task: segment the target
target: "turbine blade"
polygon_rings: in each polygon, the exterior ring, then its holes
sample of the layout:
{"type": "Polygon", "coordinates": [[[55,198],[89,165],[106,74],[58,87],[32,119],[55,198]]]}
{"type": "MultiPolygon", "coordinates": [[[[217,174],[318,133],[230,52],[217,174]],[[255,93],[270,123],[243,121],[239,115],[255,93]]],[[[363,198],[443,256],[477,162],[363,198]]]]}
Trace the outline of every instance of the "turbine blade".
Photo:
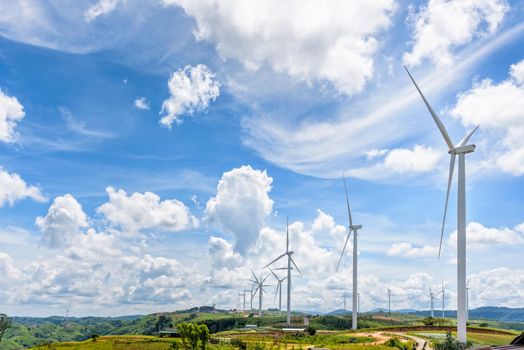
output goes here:
{"type": "Polygon", "coordinates": [[[443,124],[432,108],[413,78],[406,66],[404,66],[404,67],[413,83],[418,91],[430,113],[432,116],[447,144],[450,150],[454,150],[455,148],[443,124]]]}
{"type": "Polygon", "coordinates": [[[477,125],[465,138],[461,140],[458,146],[459,147],[466,145],[466,144],[469,140],[471,137],[479,127],[481,125],[477,125]]]}
{"type": "Polygon", "coordinates": [[[258,279],[252,269],[251,268],[251,272],[253,276],[255,281],[257,281],[254,283],[258,283],[258,279]]]}
{"type": "Polygon", "coordinates": [[[470,279],[468,279],[466,286],[467,287],[469,287],[470,279]]]}
{"type": "Polygon", "coordinates": [[[452,153],[450,159],[450,164],[448,182],[446,197],[445,204],[443,219],[441,231],[439,248],[438,261],[440,260],[442,247],[445,224],[447,212],[449,197],[450,189],[454,171],[454,169],[456,154],[452,153]]]}
{"type": "Polygon", "coordinates": [[[283,257],[287,254],[287,252],[282,254],[272,261],[265,266],[263,267],[265,268],[271,265],[283,257]]]}
{"type": "Polygon", "coordinates": [[[277,280],[279,280],[278,276],[277,276],[273,270],[273,268],[272,270],[269,266],[269,269],[273,275],[277,280]]]}
{"type": "Polygon", "coordinates": [[[300,270],[294,261],[292,257],[290,257],[290,259],[293,265],[299,273],[301,276],[302,274],[300,270]]]}
{"type": "Polygon", "coordinates": [[[346,202],[347,206],[349,221],[349,226],[352,227],[353,225],[352,221],[352,217],[350,207],[348,196],[346,181],[344,174],[343,172],[343,178],[345,193],[346,202]]]}
{"type": "Polygon", "coordinates": [[[278,294],[279,289],[280,287],[280,283],[278,283],[276,288],[274,300],[275,301],[278,294]]]}
{"type": "Polygon", "coordinates": [[[262,281],[261,283],[264,284],[262,283],[266,281],[265,280],[271,275],[269,273],[262,281]]]}
{"type": "Polygon", "coordinates": [[[349,228],[349,232],[347,237],[342,251],[336,268],[336,272],[338,272],[339,267],[343,256],[348,242],[351,235],[352,230],[350,229],[349,228]]]}

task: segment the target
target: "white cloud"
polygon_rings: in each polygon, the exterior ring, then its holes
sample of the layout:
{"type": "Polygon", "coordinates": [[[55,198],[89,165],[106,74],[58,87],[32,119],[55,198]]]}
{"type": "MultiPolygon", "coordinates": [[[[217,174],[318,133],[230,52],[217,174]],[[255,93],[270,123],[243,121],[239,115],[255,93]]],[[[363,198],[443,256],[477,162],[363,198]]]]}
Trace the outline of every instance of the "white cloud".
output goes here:
{"type": "Polygon", "coordinates": [[[0,208],[7,203],[12,206],[17,201],[26,198],[32,198],[32,199],[40,202],[45,201],[45,198],[38,187],[27,185],[25,181],[16,173],[10,173],[4,170],[0,166],[0,208]]]}
{"type": "Polygon", "coordinates": [[[79,235],[82,229],[88,227],[87,216],[82,209],[81,205],[77,201],[72,195],[67,194],[55,198],[45,217],[36,217],[36,224],[39,228],[42,234],[42,241],[51,248],[60,248],[70,245],[79,235]]]}
{"type": "Polygon", "coordinates": [[[406,242],[399,242],[401,243],[396,243],[391,246],[387,253],[388,255],[393,256],[397,256],[413,258],[420,258],[418,257],[427,258],[433,258],[437,256],[438,252],[438,247],[425,245],[421,246],[414,246],[413,244],[406,242]]]}
{"type": "Polygon", "coordinates": [[[510,74],[517,84],[522,85],[524,84],[524,60],[523,60],[518,63],[510,65],[510,74]]]}
{"type": "Polygon", "coordinates": [[[100,16],[109,14],[115,9],[119,2],[119,0],[99,0],[98,2],[90,6],[84,13],[84,17],[87,22],[90,22],[100,16]]]}
{"type": "Polygon", "coordinates": [[[134,101],[134,105],[137,109],[144,110],[149,110],[150,108],[150,106],[148,101],[145,97],[141,97],[139,98],[138,98],[134,101]]]}
{"type": "Polygon", "coordinates": [[[374,55],[378,49],[377,36],[390,26],[390,17],[396,7],[395,0],[381,0],[366,2],[346,1],[342,0],[325,2],[316,0],[302,1],[268,1],[260,0],[247,2],[208,0],[210,1],[163,0],[164,4],[181,6],[187,14],[195,18],[197,25],[195,35],[198,40],[208,40],[214,43],[219,54],[225,59],[231,58],[240,61],[247,69],[255,70],[264,65],[268,65],[275,70],[306,81],[328,82],[340,92],[346,94],[353,94],[362,90],[365,84],[373,75],[374,55]]]}
{"type": "Polygon", "coordinates": [[[368,160],[370,160],[381,157],[385,156],[389,151],[388,149],[371,149],[370,151],[366,151],[365,153],[368,160]]]}
{"type": "MultiPolygon", "coordinates": [[[[513,228],[488,228],[477,222],[470,222],[466,228],[466,232],[468,247],[477,248],[489,247],[497,244],[508,245],[515,245],[524,244],[524,223],[516,226],[513,228]]],[[[448,241],[449,245],[455,247],[457,240],[457,233],[455,230],[449,237],[448,241]]]]}
{"type": "Polygon", "coordinates": [[[243,260],[239,253],[235,252],[232,244],[222,238],[211,236],[208,241],[209,249],[209,253],[212,258],[213,266],[218,269],[225,267],[231,269],[240,266],[243,260]]]}
{"type": "Polygon", "coordinates": [[[513,269],[503,267],[485,270],[467,277],[470,279],[470,306],[475,307],[489,305],[493,305],[509,307],[521,307],[524,296],[524,269],[513,269]]]}
{"type": "Polygon", "coordinates": [[[428,172],[434,169],[437,165],[440,159],[440,153],[430,147],[426,147],[418,145],[415,145],[413,149],[406,149],[400,148],[391,150],[384,159],[384,166],[398,173],[419,172],[428,172]]]}
{"type": "Polygon", "coordinates": [[[0,141],[4,142],[9,143],[15,142],[18,136],[18,134],[15,130],[17,123],[21,121],[24,118],[25,114],[23,107],[20,103],[16,97],[6,95],[0,88],[0,141]]]}
{"type": "Polygon", "coordinates": [[[103,214],[108,221],[113,224],[122,227],[123,229],[135,232],[145,229],[156,229],[162,231],[171,231],[175,232],[198,227],[198,219],[191,214],[189,208],[183,203],[175,199],[161,200],[157,194],[151,192],[127,194],[123,189],[117,191],[111,187],[107,187],[106,191],[109,197],[109,201],[97,208],[97,212],[103,214]]]}
{"type": "Polygon", "coordinates": [[[205,210],[205,220],[211,224],[215,224],[223,229],[226,233],[234,234],[236,239],[235,246],[238,251],[243,253],[256,241],[259,233],[272,211],[273,203],[268,194],[271,190],[272,178],[268,176],[266,171],[255,170],[249,166],[243,166],[224,173],[218,184],[216,196],[212,198],[207,202],[205,210]]]}
{"type": "Polygon", "coordinates": [[[457,118],[466,126],[472,127],[473,125],[478,124],[491,135],[490,146],[486,151],[488,158],[483,164],[485,167],[498,169],[517,176],[524,174],[524,84],[522,84],[522,72],[524,65],[524,61],[511,66],[510,78],[497,84],[487,78],[476,84],[469,90],[460,94],[456,104],[450,111],[451,115],[457,118]]]}
{"type": "Polygon", "coordinates": [[[427,5],[419,9],[418,13],[411,13],[408,21],[412,22],[414,29],[414,42],[412,51],[404,54],[403,59],[406,64],[413,66],[420,64],[426,57],[437,64],[450,64],[453,60],[452,49],[456,48],[468,43],[474,39],[495,32],[499,26],[509,8],[505,0],[469,0],[463,1],[429,0],[427,5]]]}
{"type": "Polygon", "coordinates": [[[220,95],[220,84],[215,78],[215,74],[206,66],[200,63],[196,66],[187,66],[183,69],[178,70],[172,74],[168,82],[168,85],[171,96],[163,102],[161,113],[163,115],[160,122],[164,126],[171,127],[173,123],[180,124],[182,121],[181,117],[185,114],[192,115],[194,112],[207,110],[209,102],[213,101],[220,95]]]}

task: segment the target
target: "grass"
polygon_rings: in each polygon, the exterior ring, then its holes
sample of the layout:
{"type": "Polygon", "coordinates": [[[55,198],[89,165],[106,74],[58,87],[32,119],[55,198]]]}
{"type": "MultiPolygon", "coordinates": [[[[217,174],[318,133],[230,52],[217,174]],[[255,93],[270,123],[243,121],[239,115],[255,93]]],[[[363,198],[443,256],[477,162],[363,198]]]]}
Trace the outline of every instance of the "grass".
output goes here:
{"type": "MultiPolygon", "coordinates": [[[[478,333],[468,332],[467,339],[475,345],[502,345],[509,344],[515,337],[515,335],[507,334],[500,334],[478,333]]],[[[418,332],[408,333],[408,334],[431,340],[441,340],[445,339],[446,332],[430,331],[425,332],[418,332]]],[[[456,332],[452,332],[452,336],[456,336],[456,332]]]]}

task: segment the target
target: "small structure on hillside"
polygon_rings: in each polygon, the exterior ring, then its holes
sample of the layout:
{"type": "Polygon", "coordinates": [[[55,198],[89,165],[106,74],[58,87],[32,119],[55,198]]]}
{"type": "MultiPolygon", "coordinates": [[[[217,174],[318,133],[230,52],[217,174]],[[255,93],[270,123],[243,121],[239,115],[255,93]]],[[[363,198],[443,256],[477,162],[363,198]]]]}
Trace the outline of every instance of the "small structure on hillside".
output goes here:
{"type": "Polygon", "coordinates": [[[178,328],[165,328],[167,329],[160,330],[158,335],[160,336],[158,337],[165,337],[176,338],[180,338],[180,335],[177,329],[178,328]]]}
{"type": "Polygon", "coordinates": [[[257,327],[257,324],[246,324],[245,327],[247,329],[257,329],[258,325],[257,327]]]}

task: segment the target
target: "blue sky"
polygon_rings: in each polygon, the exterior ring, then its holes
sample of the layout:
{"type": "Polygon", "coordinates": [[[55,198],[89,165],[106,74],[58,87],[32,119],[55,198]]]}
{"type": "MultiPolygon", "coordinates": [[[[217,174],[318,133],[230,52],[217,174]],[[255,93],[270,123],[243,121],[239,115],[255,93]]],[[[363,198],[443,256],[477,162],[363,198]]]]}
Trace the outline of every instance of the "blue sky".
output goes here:
{"type": "Polygon", "coordinates": [[[346,215],[341,173],[347,173],[354,219],[365,226],[360,235],[360,287],[363,310],[385,306],[387,286],[393,288],[395,308],[425,308],[428,287],[438,288],[444,279],[450,308],[455,308],[456,271],[454,238],[456,193],[452,191],[441,262],[436,260],[448,167],[446,146],[404,70],[408,66],[456,142],[478,122],[481,126],[473,138],[478,151],[468,156],[468,267],[472,307],[487,305],[521,306],[524,301],[524,271],[518,257],[524,243],[523,193],[524,155],[524,41],[523,6],[519,2],[492,0],[472,2],[431,0],[414,2],[387,0],[361,3],[198,1],[167,0],[142,3],[118,0],[67,2],[52,0],[0,3],[0,226],[0,284],[10,286],[0,293],[2,311],[22,315],[45,315],[62,313],[108,315],[166,310],[212,303],[222,307],[235,307],[238,290],[248,287],[249,269],[259,270],[283,248],[286,215],[290,217],[293,246],[304,275],[296,280],[293,308],[329,311],[340,306],[342,294],[351,289],[351,255],[346,254],[340,273],[333,272],[345,238],[346,215]]]}

